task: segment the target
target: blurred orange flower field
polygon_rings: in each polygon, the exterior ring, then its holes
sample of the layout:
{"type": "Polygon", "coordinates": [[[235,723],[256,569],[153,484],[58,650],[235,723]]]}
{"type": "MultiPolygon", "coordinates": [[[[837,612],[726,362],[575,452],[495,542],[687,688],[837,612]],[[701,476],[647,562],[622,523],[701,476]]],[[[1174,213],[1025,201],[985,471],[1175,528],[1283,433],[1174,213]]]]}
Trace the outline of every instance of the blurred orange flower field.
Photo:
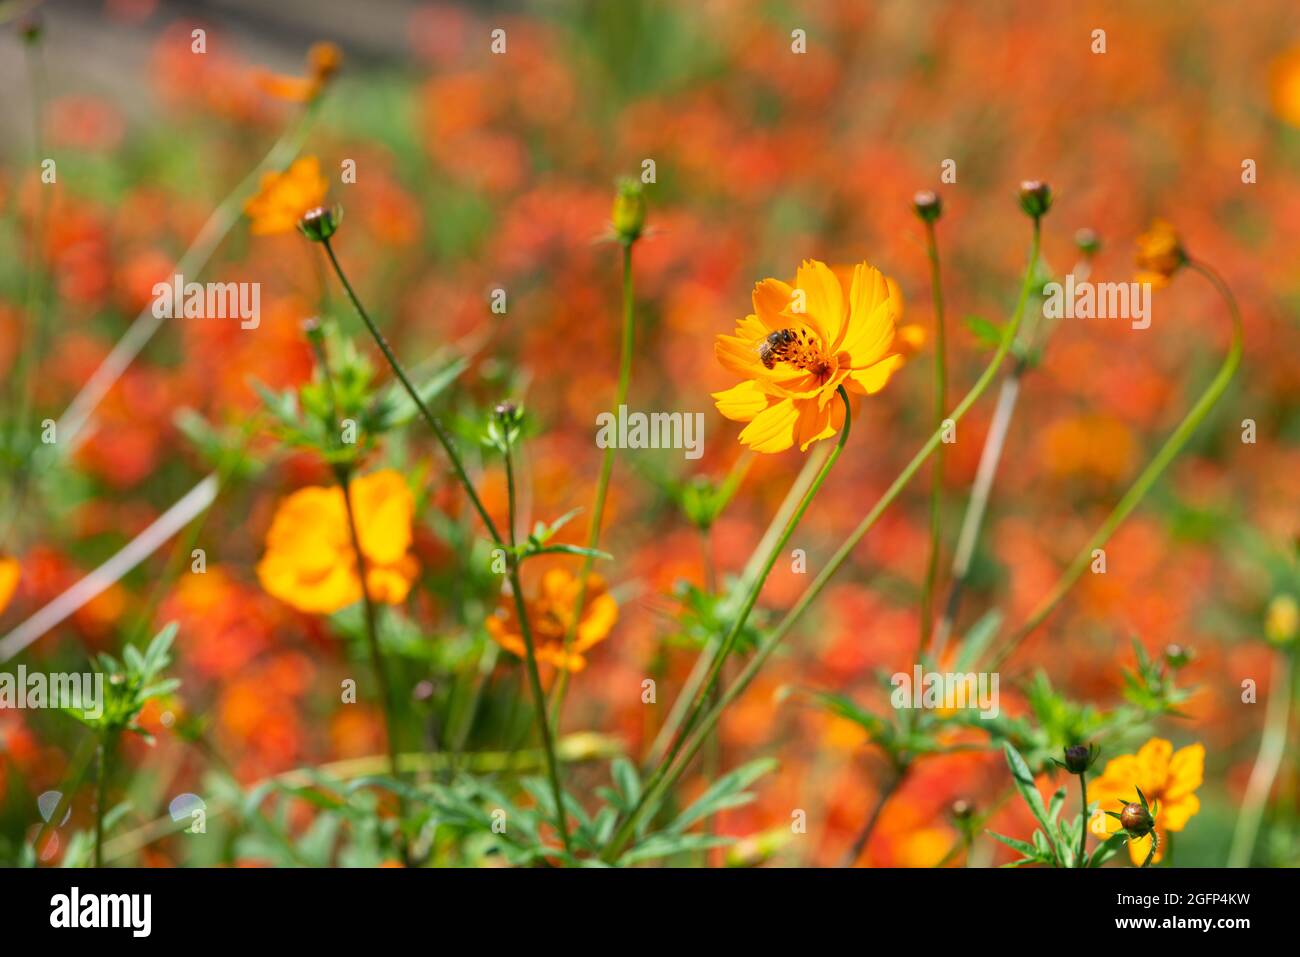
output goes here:
{"type": "Polygon", "coordinates": [[[359,24],[342,3],[182,7],[148,1],[3,4],[0,180],[0,864],[30,867],[1094,867],[1293,867],[1300,863],[1295,699],[1300,610],[1300,7],[1277,0],[1236,4],[859,2],[375,3],[359,24]]]}

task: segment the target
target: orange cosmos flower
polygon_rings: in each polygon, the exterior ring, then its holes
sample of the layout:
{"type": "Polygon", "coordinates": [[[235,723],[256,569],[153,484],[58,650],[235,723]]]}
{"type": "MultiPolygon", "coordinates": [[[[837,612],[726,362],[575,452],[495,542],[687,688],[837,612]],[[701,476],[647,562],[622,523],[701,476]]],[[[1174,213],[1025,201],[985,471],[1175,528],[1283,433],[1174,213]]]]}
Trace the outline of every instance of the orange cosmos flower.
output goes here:
{"type": "Polygon", "coordinates": [[[1161,219],[1155,219],[1146,233],[1139,236],[1137,240],[1138,251],[1135,260],[1138,268],[1137,281],[1151,283],[1154,288],[1165,287],[1175,272],[1188,261],[1177,232],[1172,225],[1161,219]]]}
{"type": "MultiPolygon", "coordinates": [[[[337,487],[306,487],[293,493],[279,504],[266,538],[267,551],[257,568],[258,579],[268,593],[303,612],[330,614],[363,598],[342,490],[337,487]]],[[[402,476],[393,470],[384,470],[351,482],[352,500],[360,547],[365,560],[367,590],[372,600],[392,604],[403,603],[419,568],[410,552],[414,500],[402,476]]]]}
{"type": "Polygon", "coordinates": [[[1283,121],[1293,126],[1300,127],[1300,46],[1295,46],[1277,58],[1270,67],[1270,96],[1275,114],[1283,121]]]}
{"type": "Polygon", "coordinates": [[[342,64],[342,53],[338,46],[329,42],[317,42],[309,49],[307,57],[308,75],[304,77],[289,76],[262,71],[257,78],[257,83],[262,90],[278,98],[294,102],[310,102],[320,94],[342,64]]]}
{"type": "Polygon", "coordinates": [[[11,558],[0,557],[0,613],[4,612],[10,601],[17,586],[20,576],[20,567],[18,562],[11,558]]]}
{"type": "Polygon", "coordinates": [[[305,213],[322,205],[326,198],[328,183],[322,174],[317,157],[309,156],[298,159],[284,172],[267,172],[262,177],[258,193],[246,202],[244,209],[252,221],[251,232],[256,235],[269,235],[294,231],[299,221],[305,213]]]}
{"type": "MultiPolygon", "coordinates": [[[[589,575],[583,612],[566,653],[564,639],[572,624],[580,583],[576,576],[563,568],[551,568],[543,577],[538,594],[525,602],[526,609],[538,660],[572,672],[579,672],[586,667],[584,652],[607,637],[619,617],[617,603],[607,592],[604,580],[598,575],[589,575]]],[[[504,596],[495,614],[487,619],[486,626],[493,639],[508,651],[522,658],[526,653],[512,597],[504,596]]]]}
{"type": "Polygon", "coordinates": [[[896,326],[902,312],[902,298],[895,282],[864,262],[854,267],[847,298],[834,272],[821,261],[805,261],[799,266],[794,286],[770,277],[757,284],[752,297],[754,312],[739,323],[733,336],[718,335],[714,351],[721,365],[746,379],[731,389],[713,394],[718,410],[727,418],[750,423],[740,434],[740,442],[760,452],[782,452],[798,442],[802,451],[814,442],[835,435],[843,425],[843,406],[834,396],[841,385],[854,394],[873,394],[881,390],[906,358],[896,341],[896,326]]]}
{"type": "MultiPolygon", "coordinates": [[[[1200,807],[1199,799],[1194,792],[1202,784],[1205,749],[1199,742],[1174,752],[1171,742],[1153,737],[1134,755],[1124,755],[1109,761],[1101,777],[1088,782],[1089,801],[1098,804],[1088,824],[1095,837],[1104,839],[1121,829],[1121,823],[1103,812],[1118,811],[1121,805],[1138,800],[1137,789],[1141,789],[1155,814],[1155,830],[1159,843],[1152,864],[1161,860],[1166,843],[1167,832],[1180,832],[1200,807]]],[[[1140,866],[1150,852],[1150,835],[1128,842],[1132,863],[1140,866]]]]}

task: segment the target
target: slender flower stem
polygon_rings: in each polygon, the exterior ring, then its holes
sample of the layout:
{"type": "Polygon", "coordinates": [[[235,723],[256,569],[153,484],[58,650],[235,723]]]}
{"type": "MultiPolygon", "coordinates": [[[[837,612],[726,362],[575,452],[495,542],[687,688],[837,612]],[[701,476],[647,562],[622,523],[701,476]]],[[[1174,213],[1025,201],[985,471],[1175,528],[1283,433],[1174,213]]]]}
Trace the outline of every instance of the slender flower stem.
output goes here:
{"type": "MultiPolygon", "coordinates": [[[[724,617],[730,614],[730,610],[758,573],[762,556],[768,553],[813,480],[823,466],[832,447],[822,442],[809,453],[802,468],[738,579],[726,598],[724,617]]],[[[652,743],[646,763],[646,767],[653,767],[660,762],[678,730],[690,704],[694,699],[721,645],[722,635],[714,635],[709,640],[695,662],[663,725],[652,743]]]]}
{"type": "MultiPolygon", "coordinates": [[[[384,355],[390,366],[423,417],[435,434],[452,464],[457,477],[483,522],[493,541],[498,547],[505,548],[505,543],[474,488],[450,438],[419,395],[384,337],[360,302],[340,265],[327,238],[322,243],[333,267],[351,302],[384,355]]],[[[546,701],[540,680],[531,628],[528,620],[517,563],[512,552],[508,563],[510,584],[525,647],[528,675],[547,764],[547,771],[556,805],[557,825],[566,852],[570,851],[565,810],[552,737],[546,715],[546,701]]]]}
{"type": "Polygon", "coordinates": [[[841,863],[841,867],[853,867],[861,855],[875,829],[884,807],[905,781],[909,768],[905,765],[896,770],[880,794],[870,815],[841,863]]]}
{"type": "MultiPolygon", "coordinates": [[[[787,523],[782,533],[771,549],[758,575],[752,583],[727,635],[723,640],[668,752],[645,785],[641,798],[605,849],[602,856],[608,862],[615,860],[626,845],[647,810],[655,806],[668,785],[665,780],[668,773],[690,734],[704,706],[709,703],[714,685],[745,624],[774,565],[845,446],[851,427],[851,412],[846,391],[840,385],[838,392],[844,407],[844,420],[838,441],[787,523]]],[[[700,736],[700,744],[707,735],[700,736]]]]}
{"type": "Polygon", "coordinates": [[[378,635],[376,607],[368,586],[368,565],[362,548],[355,516],[350,467],[338,465],[334,471],[343,495],[350,536],[360,581],[367,639],[372,668],[376,677],[384,707],[387,745],[391,773],[395,778],[398,773],[397,758],[398,748],[396,738],[396,709],[383,661],[378,635]]]}
{"type": "Polygon", "coordinates": [[[1081,820],[1078,855],[1077,856],[1076,867],[1082,868],[1086,866],[1086,841],[1088,829],[1088,803],[1086,777],[1086,770],[1079,774],[1081,793],[1081,820]]]}
{"type": "MultiPolygon", "coordinates": [[[[930,507],[930,536],[927,566],[920,601],[920,649],[923,654],[931,638],[933,610],[933,597],[939,561],[941,530],[941,507],[945,452],[942,443],[936,452],[932,466],[932,485],[930,507]]],[[[946,341],[940,263],[934,222],[928,219],[925,224],[928,257],[930,262],[932,295],[935,318],[934,396],[934,429],[941,429],[947,404],[947,384],[946,341]]]]}
{"type": "MultiPolygon", "coordinates": [[[[648,785],[641,806],[653,805],[680,776],[697,752],[704,738],[716,724],[727,707],[741,695],[769,657],[847,559],[863,536],[871,529],[941,442],[941,430],[936,430],[837,551],[796,603],[766,638],[718,703],[703,718],[687,745],[678,749],[681,756],[671,771],[663,770],[673,763],[671,757],[661,765],[652,784],[648,785]]],[[[1000,343],[984,372],[947,418],[958,422],[989,386],[1010,348],[1021,322],[1032,285],[1040,247],[1040,222],[1035,219],[1029,259],[1017,305],[1000,343]]],[[[607,861],[615,858],[631,835],[639,810],[617,834],[603,855],[607,861]]]]}
{"type": "MultiPolygon", "coordinates": [[[[551,727],[547,719],[545,693],[541,684],[535,649],[518,569],[518,559],[512,548],[508,561],[511,589],[526,651],[526,667],[538,725],[542,740],[548,778],[556,808],[556,823],[565,851],[571,853],[571,845],[567,827],[567,816],[555,752],[551,727]]],[[[510,543],[514,547],[516,540],[515,526],[516,494],[511,441],[507,435],[503,449],[507,481],[510,543]]],[[[561,668],[561,674],[567,674],[567,670],[561,668]]]]}
{"type": "MultiPolygon", "coordinates": [[[[566,655],[576,632],[586,601],[589,577],[594,561],[593,551],[599,547],[608,488],[611,479],[616,449],[612,442],[605,448],[596,489],[586,546],[589,551],[582,563],[579,578],[579,587],[572,619],[564,635],[563,644],[566,655]]],[[[613,412],[617,419],[620,407],[626,404],[629,391],[634,343],[634,291],[632,265],[632,253],[634,241],[625,241],[622,246],[622,327],[618,384],[613,412]]],[[[552,722],[557,733],[567,692],[569,674],[567,670],[562,670],[555,687],[552,722]]]]}
{"type": "Polygon", "coordinates": [[[93,866],[97,868],[102,867],[103,851],[103,826],[108,785],[115,742],[108,731],[102,731],[100,737],[96,770],[95,822],[93,866]]]}
{"type": "Polygon", "coordinates": [[[329,240],[325,238],[322,243],[330,261],[353,306],[421,415],[433,431],[449,459],[459,481],[495,543],[503,546],[503,540],[476,491],[448,434],[431,412],[410,380],[385,338],[362,305],[340,265],[329,240]]]}
{"type": "Polygon", "coordinates": [[[1079,551],[1054,586],[992,661],[991,668],[996,669],[1047,618],[1089,565],[1095,549],[1101,548],[1156,483],[1166,468],[1177,456],[1225,392],[1240,363],[1243,349],[1243,331],[1241,317],[1235,298],[1221,277],[1208,265],[1192,259],[1187,267],[1203,275],[1217,290],[1228,307],[1232,324],[1232,337],[1228,352],[1214,379],[1097,530],[1079,551]]]}
{"type": "Polygon", "coordinates": [[[1227,867],[1238,868],[1249,866],[1266,804],[1284,757],[1293,693],[1294,670],[1300,662],[1300,655],[1279,650],[1275,654],[1268,706],[1256,760],[1251,772],[1238,816],[1227,861],[1227,867]]]}

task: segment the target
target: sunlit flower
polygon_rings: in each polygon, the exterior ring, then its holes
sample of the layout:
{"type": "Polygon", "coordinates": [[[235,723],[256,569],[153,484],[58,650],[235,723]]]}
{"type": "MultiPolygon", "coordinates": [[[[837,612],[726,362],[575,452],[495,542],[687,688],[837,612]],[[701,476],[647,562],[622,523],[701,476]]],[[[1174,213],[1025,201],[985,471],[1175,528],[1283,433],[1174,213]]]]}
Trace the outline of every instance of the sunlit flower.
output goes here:
{"type": "Polygon", "coordinates": [[[263,175],[258,193],[246,202],[244,209],[252,221],[251,232],[256,235],[269,235],[293,231],[305,213],[323,205],[329,185],[322,174],[317,157],[307,156],[296,160],[286,172],[269,171],[263,175]]]}
{"type": "MultiPolygon", "coordinates": [[[[1121,822],[1105,814],[1137,801],[1139,788],[1155,813],[1155,831],[1159,842],[1153,863],[1160,861],[1167,845],[1167,832],[1180,832],[1201,806],[1195,792],[1203,780],[1204,748],[1199,742],[1174,752],[1171,742],[1153,737],[1134,755],[1123,755],[1108,762],[1101,776],[1088,782],[1088,798],[1098,806],[1090,820],[1090,829],[1097,838],[1103,839],[1121,829],[1121,822]]],[[[1129,842],[1130,857],[1135,865],[1141,865],[1149,854],[1151,837],[1147,836],[1129,842]]]]}
{"type": "MultiPolygon", "coordinates": [[[[303,612],[330,614],[363,598],[342,490],[337,487],[312,487],[298,490],[280,502],[266,537],[267,551],[257,568],[258,579],[268,593],[303,612]]],[[[367,590],[374,601],[392,604],[403,603],[419,568],[411,553],[413,498],[401,474],[388,469],[354,480],[351,485],[353,507],[361,550],[365,558],[367,590]]]]}
{"type": "Polygon", "coordinates": [[[1280,119],[1293,126],[1300,127],[1300,46],[1296,46],[1277,58],[1272,64],[1270,70],[1270,94],[1273,110],[1280,119]]]}
{"type": "Polygon", "coordinates": [[[319,96],[342,64],[342,53],[338,46],[329,42],[317,42],[309,49],[307,57],[307,75],[303,77],[276,74],[264,71],[257,76],[258,86],[271,95],[293,102],[309,102],[319,96]]]}
{"type": "MultiPolygon", "coordinates": [[[[563,641],[573,622],[574,609],[580,589],[580,581],[570,572],[561,568],[551,568],[543,576],[537,595],[525,602],[526,609],[538,660],[576,673],[586,667],[584,652],[606,638],[618,619],[618,606],[607,592],[604,580],[598,575],[589,575],[582,614],[566,652],[563,641]]],[[[495,614],[487,619],[486,626],[492,638],[508,651],[522,658],[526,651],[512,597],[504,597],[495,614]]]]}
{"type": "Polygon", "coordinates": [[[0,613],[4,612],[10,601],[17,586],[20,576],[20,565],[14,558],[0,557],[0,613]]]}
{"type": "Polygon", "coordinates": [[[712,394],[719,411],[728,418],[750,423],[740,434],[740,441],[759,452],[782,452],[797,442],[803,451],[814,442],[835,435],[842,426],[844,410],[835,393],[842,384],[850,393],[873,394],[881,390],[906,359],[896,340],[896,326],[902,312],[902,299],[895,282],[864,262],[854,267],[847,298],[833,271],[820,261],[805,261],[799,266],[794,286],[770,277],[757,284],[752,295],[754,312],[739,323],[733,335],[718,335],[714,352],[721,364],[746,380],[731,389],[712,394]]]}
{"type": "Polygon", "coordinates": [[[1156,289],[1165,286],[1177,270],[1186,263],[1187,257],[1177,233],[1172,225],[1161,219],[1155,219],[1145,233],[1137,238],[1138,251],[1135,260],[1138,268],[1137,281],[1151,283],[1156,289]]]}

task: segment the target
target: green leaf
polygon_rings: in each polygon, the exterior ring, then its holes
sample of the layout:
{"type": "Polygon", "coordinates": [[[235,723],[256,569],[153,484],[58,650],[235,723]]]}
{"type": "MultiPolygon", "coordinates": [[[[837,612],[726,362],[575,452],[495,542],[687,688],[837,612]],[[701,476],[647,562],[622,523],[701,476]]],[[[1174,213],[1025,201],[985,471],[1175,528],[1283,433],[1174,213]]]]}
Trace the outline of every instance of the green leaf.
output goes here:
{"type": "Polygon", "coordinates": [[[619,859],[619,865],[626,866],[646,861],[709,849],[734,843],[734,839],[707,834],[655,834],[639,845],[625,852],[619,859]]]}
{"type": "Polygon", "coordinates": [[[693,803],[678,816],[665,831],[672,833],[681,833],[698,821],[725,809],[747,803],[753,795],[743,790],[751,783],[777,766],[776,759],[762,758],[750,762],[724,775],[715,782],[693,803]]]}
{"type": "Polygon", "coordinates": [[[1036,858],[1038,852],[1032,844],[992,831],[986,831],[990,836],[1027,857],[1036,858]]]}
{"type": "Polygon", "coordinates": [[[1050,821],[1040,793],[1035,785],[1033,775],[1020,753],[1008,742],[1004,744],[1004,752],[1016,787],[1044,832],[1050,835],[1052,830],[1050,821]]]}
{"type": "Polygon", "coordinates": [[[981,316],[975,315],[969,315],[964,318],[964,323],[982,345],[992,348],[996,348],[1000,345],[1005,331],[1002,326],[981,316]]]}

